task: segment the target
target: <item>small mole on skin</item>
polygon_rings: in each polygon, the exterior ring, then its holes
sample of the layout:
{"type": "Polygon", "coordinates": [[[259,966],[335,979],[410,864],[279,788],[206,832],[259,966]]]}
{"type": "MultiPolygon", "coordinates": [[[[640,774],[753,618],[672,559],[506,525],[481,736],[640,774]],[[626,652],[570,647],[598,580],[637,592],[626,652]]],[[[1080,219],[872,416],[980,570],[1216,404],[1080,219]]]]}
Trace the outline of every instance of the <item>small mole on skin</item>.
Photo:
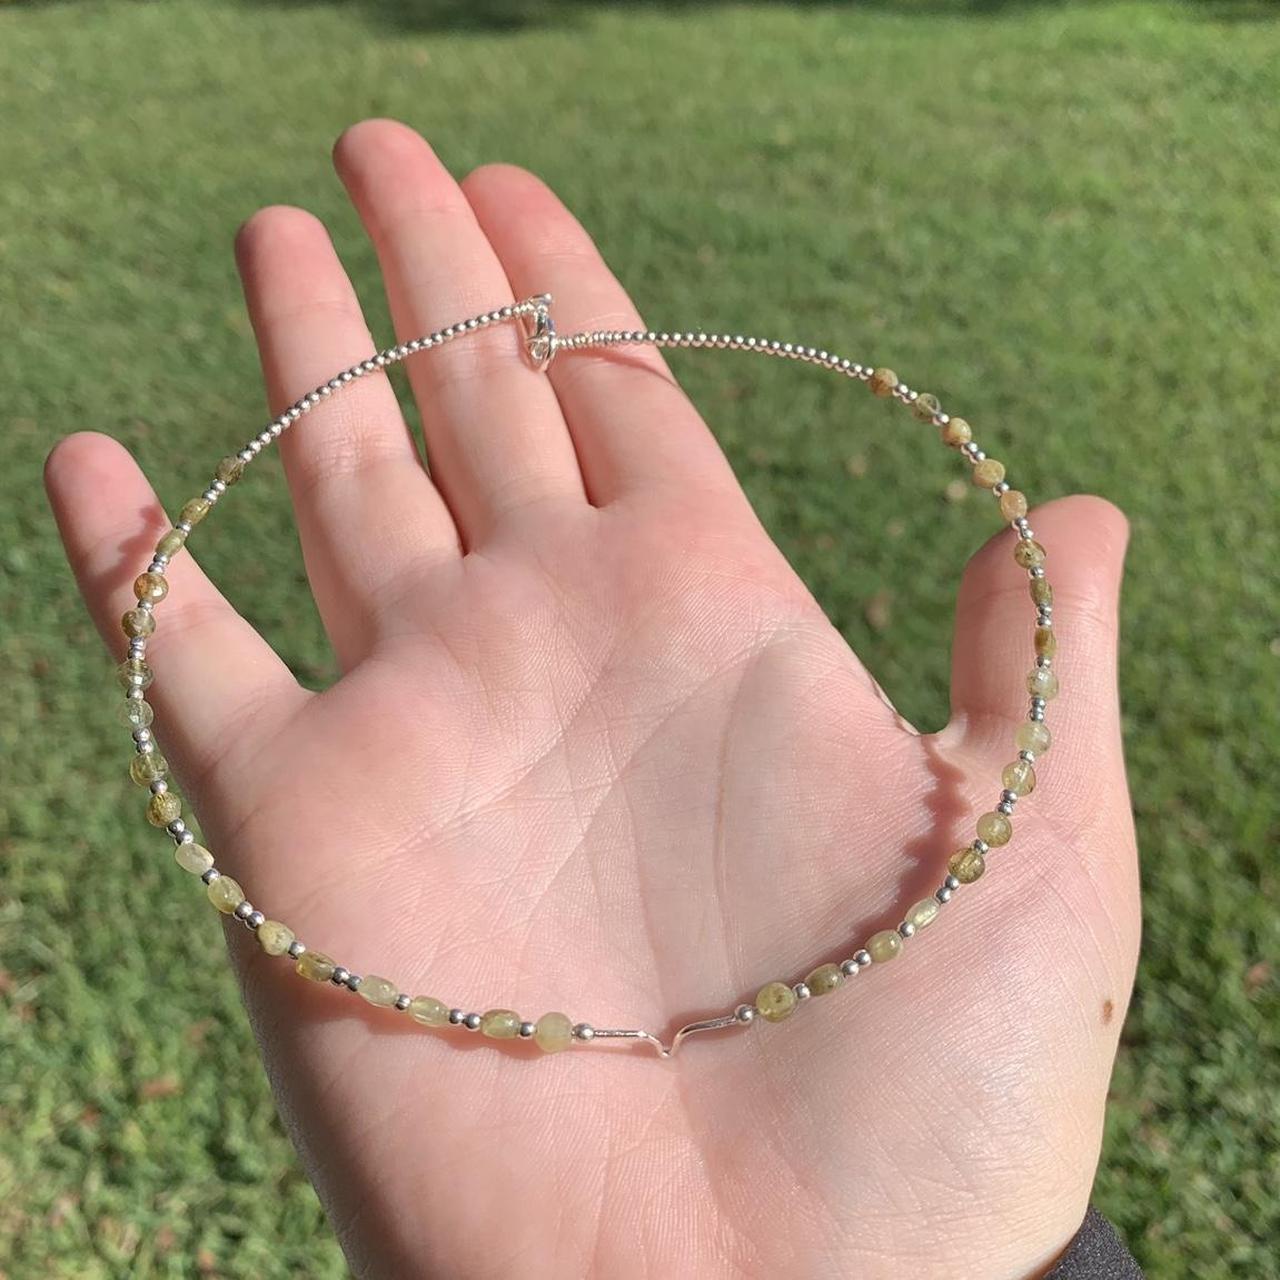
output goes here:
{"type": "Polygon", "coordinates": [[[1115,1006],[1113,1000],[1109,998],[1103,1002],[1102,1011],[1102,1017],[1103,1025],[1109,1025],[1113,1019],[1115,1006]]]}

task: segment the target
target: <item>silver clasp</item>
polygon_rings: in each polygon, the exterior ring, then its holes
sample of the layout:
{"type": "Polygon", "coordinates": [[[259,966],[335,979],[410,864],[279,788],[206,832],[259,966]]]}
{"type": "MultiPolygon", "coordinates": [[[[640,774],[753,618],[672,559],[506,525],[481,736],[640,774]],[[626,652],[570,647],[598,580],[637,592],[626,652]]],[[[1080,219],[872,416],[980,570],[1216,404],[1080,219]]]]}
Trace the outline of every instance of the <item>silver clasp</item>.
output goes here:
{"type": "Polygon", "coordinates": [[[556,329],[550,312],[551,294],[540,294],[527,300],[535,306],[533,312],[520,314],[526,352],[531,363],[536,370],[543,371],[549,366],[557,350],[556,329]]]}

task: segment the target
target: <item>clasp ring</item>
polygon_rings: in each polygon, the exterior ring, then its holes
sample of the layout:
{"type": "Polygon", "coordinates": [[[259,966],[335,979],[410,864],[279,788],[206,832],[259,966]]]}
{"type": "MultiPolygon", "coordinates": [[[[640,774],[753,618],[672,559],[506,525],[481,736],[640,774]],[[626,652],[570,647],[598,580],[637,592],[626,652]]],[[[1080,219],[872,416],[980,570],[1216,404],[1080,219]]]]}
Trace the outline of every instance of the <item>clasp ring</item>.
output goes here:
{"type": "Polygon", "coordinates": [[[524,334],[524,345],[529,359],[535,370],[542,371],[549,366],[557,350],[557,342],[555,325],[550,312],[551,294],[545,293],[533,297],[527,300],[535,306],[532,314],[522,313],[520,318],[524,334]]]}

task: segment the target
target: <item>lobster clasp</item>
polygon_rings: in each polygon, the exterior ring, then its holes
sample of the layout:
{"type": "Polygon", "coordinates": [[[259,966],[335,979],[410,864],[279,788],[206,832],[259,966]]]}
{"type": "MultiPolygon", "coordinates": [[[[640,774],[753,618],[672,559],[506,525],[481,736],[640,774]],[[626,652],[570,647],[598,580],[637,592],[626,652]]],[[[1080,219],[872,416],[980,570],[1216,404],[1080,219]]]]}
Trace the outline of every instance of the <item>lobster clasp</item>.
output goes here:
{"type": "Polygon", "coordinates": [[[555,354],[557,346],[555,325],[550,313],[551,294],[540,294],[528,300],[535,305],[532,313],[522,313],[520,317],[524,335],[524,344],[529,360],[535,369],[541,371],[547,368],[555,354]]]}

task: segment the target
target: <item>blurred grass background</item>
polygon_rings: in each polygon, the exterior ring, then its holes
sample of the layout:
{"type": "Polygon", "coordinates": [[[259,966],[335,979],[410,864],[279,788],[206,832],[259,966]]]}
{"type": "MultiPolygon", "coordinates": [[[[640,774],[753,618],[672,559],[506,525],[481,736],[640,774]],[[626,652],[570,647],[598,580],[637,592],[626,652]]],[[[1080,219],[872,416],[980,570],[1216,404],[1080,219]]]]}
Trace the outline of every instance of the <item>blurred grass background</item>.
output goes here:
{"type": "MultiPolygon", "coordinates": [[[[0,640],[3,825],[0,829],[0,1273],[15,1277],[339,1276],[342,1260],[274,1115],[211,915],[192,902],[126,798],[109,662],[81,612],[40,492],[39,465],[59,434],[92,426],[125,439],[171,503],[202,485],[209,463],[263,414],[258,375],[229,252],[235,226],[262,203],[299,202],[326,218],[385,340],[389,335],[372,256],[329,170],[328,147],[347,123],[389,113],[420,127],[457,171],[500,157],[540,171],[581,215],[653,323],[763,329],[888,361],[987,424],[1035,496],[1090,489],[1116,500],[1134,523],[1124,605],[1123,698],[1146,898],[1144,960],[1120,1055],[1097,1198],[1156,1277],[1280,1277],[1280,1054],[1277,909],[1280,404],[1280,6],[1265,4],[870,3],[748,5],[362,2],[0,3],[0,640]]],[[[837,385],[787,367],[675,357],[772,531],[905,713],[928,729],[944,720],[949,618],[961,564],[992,527],[945,459],[837,385]]],[[[205,561],[307,681],[328,680],[333,668],[306,592],[283,486],[265,474],[205,561]]]]}

